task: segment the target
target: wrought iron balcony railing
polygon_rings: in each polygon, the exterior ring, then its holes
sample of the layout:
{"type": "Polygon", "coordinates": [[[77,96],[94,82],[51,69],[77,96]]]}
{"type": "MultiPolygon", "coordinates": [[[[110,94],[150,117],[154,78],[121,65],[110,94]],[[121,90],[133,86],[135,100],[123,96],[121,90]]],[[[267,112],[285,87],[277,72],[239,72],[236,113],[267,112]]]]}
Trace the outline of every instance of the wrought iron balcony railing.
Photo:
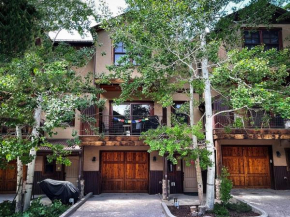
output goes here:
{"type": "Polygon", "coordinates": [[[106,115],[85,115],[82,122],[81,126],[80,135],[98,135],[102,134],[105,135],[123,135],[127,136],[136,135],[141,135],[142,132],[146,132],[150,129],[157,129],[157,127],[163,124],[162,116],[144,116],[136,115],[130,116],[124,117],[126,116],[106,115]]]}
{"type": "Polygon", "coordinates": [[[214,129],[220,129],[228,127],[235,129],[249,128],[252,129],[287,129],[290,127],[289,124],[289,120],[285,119],[278,115],[273,115],[269,114],[264,111],[260,111],[258,112],[250,112],[245,115],[239,115],[231,113],[227,113],[216,115],[214,118],[214,129]]]}

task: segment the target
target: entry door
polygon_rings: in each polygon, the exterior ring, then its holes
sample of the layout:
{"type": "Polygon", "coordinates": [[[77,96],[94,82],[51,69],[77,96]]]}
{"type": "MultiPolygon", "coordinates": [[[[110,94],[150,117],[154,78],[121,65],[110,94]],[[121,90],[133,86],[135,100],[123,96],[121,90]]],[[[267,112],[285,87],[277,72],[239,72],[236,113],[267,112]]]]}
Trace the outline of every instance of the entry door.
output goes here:
{"type": "Polygon", "coordinates": [[[186,166],[186,162],[184,160],[183,164],[184,178],[184,185],[183,183],[184,188],[184,192],[197,192],[197,181],[195,165],[193,164],[189,165],[191,166],[186,166]]]}
{"type": "Polygon", "coordinates": [[[71,160],[71,164],[70,166],[66,166],[65,169],[66,176],[65,180],[70,182],[74,184],[77,188],[78,184],[79,167],[79,157],[77,156],[72,156],[74,157],[69,157],[70,162],[71,160]]]}
{"type": "Polygon", "coordinates": [[[101,164],[102,188],[102,192],[129,192],[127,193],[133,192],[144,193],[148,192],[148,152],[101,152],[101,164]]]}
{"type": "Polygon", "coordinates": [[[269,160],[269,151],[268,147],[262,146],[255,146],[251,147],[243,146],[222,146],[222,162],[223,166],[227,167],[230,174],[230,178],[233,182],[234,187],[241,188],[270,188],[271,186],[269,160]]]}

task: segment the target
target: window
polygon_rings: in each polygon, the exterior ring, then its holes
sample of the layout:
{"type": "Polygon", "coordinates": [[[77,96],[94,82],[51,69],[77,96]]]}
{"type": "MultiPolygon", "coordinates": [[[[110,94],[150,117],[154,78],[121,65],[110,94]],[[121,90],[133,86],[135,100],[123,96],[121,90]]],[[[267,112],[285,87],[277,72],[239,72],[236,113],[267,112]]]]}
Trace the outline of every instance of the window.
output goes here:
{"type": "Polygon", "coordinates": [[[122,57],[126,55],[126,51],[125,46],[123,42],[118,42],[120,43],[117,43],[115,48],[114,49],[114,64],[116,65],[120,65],[119,62],[122,57]]]}
{"type": "MultiPolygon", "coordinates": [[[[123,42],[118,42],[120,43],[117,43],[114,49],[114,64],[117,65],[122,65],[122,63],[119,63],[120,59],[125,56],[127,55],[125,46],[123,42]]],[[[129,62],[130,62],[135,66],[137,66],[138,65],[136,60],[132,59],[130,59],[129,62]]],[[[136,59],[140,58],[140,55],[137,55],[136,59]]]]}
{"type": "Polygon", "coordinates": [[[174,103],[173,107],[172,112],[175,116],[177,122],[178,121],[180,123],[185,123],[189,124],[189,117],[186,113],[185,110],[186,112],[186,107],[188,104],[186,106],[186,102],[174,102],[174,103]]]}
{"type": "Polygon", "coordinates": [[[244,33],[244,46],[250,49],[258,45],[263,45],[265,46],[265,50],[268,50],[273,48],[279,50],[282,46],[280,38],[281,33],[280,35],[281,30],[268,30],[264,29],[266,30],[255,30],[249,31],[251,30],[245,30],[244,33]]]}
{"type": "Polygon", "coordinates": [[[149,129],[156,129],[159,124],[159,120],[158,116],[154,116],[153,103],[149,102],[126,102],[119,105],[111,103],[111,116],[109,122],[103,124],[106,126],[110,126],[110,134],[129,134],[136,135],[140,135],[140,133],[149,129]]]}
{"type": "Polygon", "coordinates": [[[55,165],[54,162],[48,162],[46,155],[44,158],[44,174],[53,174],[54,172],[55,165]]]}

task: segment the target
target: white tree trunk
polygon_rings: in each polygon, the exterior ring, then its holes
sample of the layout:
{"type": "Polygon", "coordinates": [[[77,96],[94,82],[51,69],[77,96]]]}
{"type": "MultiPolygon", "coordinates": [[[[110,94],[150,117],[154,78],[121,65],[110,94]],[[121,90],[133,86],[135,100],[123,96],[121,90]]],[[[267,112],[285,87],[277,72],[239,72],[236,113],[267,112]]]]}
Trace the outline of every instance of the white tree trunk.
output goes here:
{"type": "MultiPolygon", "coordinates": [[[[215,184],[215,157],[214,153],[213,132],[212,110],[212,103],[211,86],[209,77],[208,66],[208,59],[205,55],[202,60],[202,70],[203,78],[205,82],[205,87],[204,92],[206,120],[205,126],[206,134],[207,146],[206,144],[207,150],[212,153],[209,157],[212,163],[212,166],[208,166],[207,178],[206,205],[206,206],[208,210],[212,210],[214,207],[214,200],[215,188],[214,190],[215,184]]],[[[206,31],[201,37],[201,45],[203,50],[205,51],[206,47],[206,31]]]]}
{"type": "MultiPolygon", "coordinates": [[[[197,179],[198,191],[198,195],[201,206],[203,203],[203,187],[201,169],[198,157],[195,161],[196,175],[197,179]]],[[[194,88],[192,84],[193,78],[193,74],[192,77],[190,80],[190,123],[191,127],[194,127],[195,123],[194,118],[194,88]]],[[[198,148],[197,138],[193,134],[192,138],[193,146],[194,150],[198,148]]]]}
{"type": "MultiPolygon", "coordinates": [[[[33,160],[28,164],[27,173],[27,178],[25,188],[24,206],[23,209],[25,211],[29,208],[30,204],[31,197],[32,193],[33,182],[35,166],[36,151],[33,147],[30,151],[30,155],[33,156],[33,160]]],[[[41,110],[42,112],[41,104],[42,98],[40,95],[38,98],[38,107],[35,109],[34,114],[34,119],[35,123],[32,132],[32,140],[35,140],[39,138],[39,131],[41,119],[41,110]]]]}
{"type": "MultiPolygon", "coordinates": [[[[22,203],[23,193],[22,195],[23,189],[23,166],[22,162],[18,156],[17,161],[17,178],[16,201],[15,211],[18,212],[22,212],[22,203]]],[[[16,126],[16,133],[18,141],[21,141],[22,139],[22,135],[21,128],[18,126],[16,126]]]]}

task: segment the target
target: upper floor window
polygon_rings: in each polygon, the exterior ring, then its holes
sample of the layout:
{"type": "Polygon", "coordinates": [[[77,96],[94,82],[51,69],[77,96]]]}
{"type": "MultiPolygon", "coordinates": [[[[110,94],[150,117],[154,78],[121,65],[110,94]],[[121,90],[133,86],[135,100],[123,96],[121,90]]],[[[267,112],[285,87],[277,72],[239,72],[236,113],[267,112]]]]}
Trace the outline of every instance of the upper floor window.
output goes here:
{"type": "Polygon", "coordinates": [[[189,117],[186,112],[186,109],[187,111],[185,104],[187,102],[174,102],[174,104],[172,110],[173,115],[174,113],[175,120],[179,123],[185,123],[189,124],[189,117]]]}
{"type": "Polygon", "coordinates": [[[282,46],[280,38],[280,31],[282,30],[270,30],[262,29],[260,30],[252,30],[254,31],[246,30],[244,32],[244,46],[250,49],[258,45],[263,45],[265,46],[265,50],[268,50],[273,48],[279,50],[282,46]]]}
{"type": "Polygon", "coordinates": [[[126,55],[126,50],[125,46],[123,42],[118,42],[120,43],[117,43],[114,49],[114,64],[116,65],[120,65],[120,63],[119,62],[122,57],[126,55]]]}

